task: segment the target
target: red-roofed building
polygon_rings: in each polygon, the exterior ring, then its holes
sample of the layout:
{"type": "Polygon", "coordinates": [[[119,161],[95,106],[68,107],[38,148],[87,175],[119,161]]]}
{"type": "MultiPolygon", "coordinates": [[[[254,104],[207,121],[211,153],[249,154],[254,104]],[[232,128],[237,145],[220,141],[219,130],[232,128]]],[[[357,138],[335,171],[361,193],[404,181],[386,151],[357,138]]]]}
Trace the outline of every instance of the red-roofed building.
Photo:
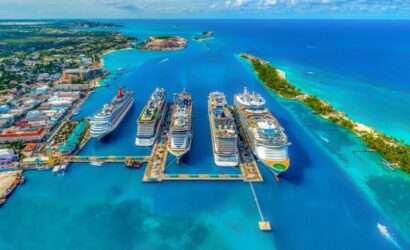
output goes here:
{"type": "Polygon", "coordinates": [[[14,129],[4,130],[4,131],[0,133],[0,143],[11,142],[19,141],[28,142],[37,142],[42,140],[46,134],[46,130],[43,128],[36,128],[38,129],[22,130],[18,130],[14,129]]]}

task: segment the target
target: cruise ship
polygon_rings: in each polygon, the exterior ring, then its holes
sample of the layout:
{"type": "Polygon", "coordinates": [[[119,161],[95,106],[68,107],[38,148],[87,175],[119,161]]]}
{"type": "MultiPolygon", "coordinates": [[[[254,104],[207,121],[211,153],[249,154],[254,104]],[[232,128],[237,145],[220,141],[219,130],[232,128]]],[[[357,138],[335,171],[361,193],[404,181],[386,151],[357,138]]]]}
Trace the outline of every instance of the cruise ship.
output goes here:
{"type": "Polygon", "coordinates": [[[165,89],[161,88],[156,88],[137,120],[137,133],[135,143],[138,146],[152,146],[159,133],[161,126],[166,114],[167,106],[165,98],[165,89]]]}
{"type": "Polygon", "coordinates": [[[249,93],[246,88],[243,93],[235,95],[234,100],[234,104],[245,140],[251,148],[256,157],[266,166],[270,168],[276,176],[279,176],[280,174],[288,169],[290,162],[288,155],[288,147],[290,144],[283,129],[277,120],[265,106],[265,99],[260,95],[256,93],[249,93]]]}
{"type": "Polygon", "coordinates": [[[211,92],[208,98],[208,111],[211,133],[213,152],[215,164],[218,166],[224,166],[231,167],[239,165],[238,141],[238,137],[235,120],[230,109],[229,108],[224,94],[220,92],[211,92]]]}
{"type": "Polygon", "coordinates": [[[132,91],[124,91],[120,88],[116,96],[108,103],[104,105],[103,109],[92,117],[90,121],[91,126],[90,129],[90,137],[100,139],[102,138],[116,129],[125,116],[132,106],[134,102],[133,93],[132,91]]]}
{"type": "Polygon", "coordinates": [[[185,91],[181,91],[183,92],[176,94],[174,98],[174,102],[171,108],[171,120],[168,135],[167,145],[167,149],[171,154],[175,156],[178,164],[183,155],[184,155],[189,151],[191,147],[192,137],[192,101],[191,94],[185,91]]]}

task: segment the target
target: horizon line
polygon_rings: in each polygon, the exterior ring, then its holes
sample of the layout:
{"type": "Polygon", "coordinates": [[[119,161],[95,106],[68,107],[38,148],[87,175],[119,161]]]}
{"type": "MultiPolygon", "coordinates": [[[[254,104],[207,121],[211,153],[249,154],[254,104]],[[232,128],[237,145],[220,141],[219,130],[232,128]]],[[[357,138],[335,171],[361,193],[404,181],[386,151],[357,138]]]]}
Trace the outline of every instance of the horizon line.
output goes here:
{"type": "Polygon", "coordinates": [[[343,21],[361,21],[359,20],[366,21],[410,21],[410,17],[346,17],[341,18],[339,17],[311,17],[313,18],[305,17],[267,17],[269,18],[261,17],[197,17],[164,17],[160,18],[156,17],[145,17],[141,18],[135,17],[114,17],[110,18],[102,17],[61,17],[54,18],[50,17],[42,18],[4,18],[0,17],[0,21],[16,21],[39,20],[102,20],[302,20],[309,20],[313,21],[315,20],[322,21],[320,20],[343,21]]]}

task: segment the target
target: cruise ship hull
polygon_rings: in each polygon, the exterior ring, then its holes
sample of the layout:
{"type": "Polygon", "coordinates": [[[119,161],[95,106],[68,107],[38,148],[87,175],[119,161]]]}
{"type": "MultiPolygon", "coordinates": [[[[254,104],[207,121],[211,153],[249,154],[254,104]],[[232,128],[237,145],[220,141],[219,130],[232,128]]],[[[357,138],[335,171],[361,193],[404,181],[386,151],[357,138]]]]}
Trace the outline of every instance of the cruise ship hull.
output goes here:
{"type": "Polygon", "coordinates": [[[290,161],[288,160],[265,160],[261,159],[261,162],[272,171],[275,176],[278,176],[289,169],[290,161]]]}
{"type": "Polygon", "coordinates": [[[261,163],[267,167],[273,172],[275,176],[279,176],[282,173],[288,170],[290,163],[289,158],[285,156],[285,157],[274,159],[272,157],[268,157],[267,155],[267,151],[270,151],[270,154],[286,154],[287,156],[287,149],[285,148],[272,149],[268,149],[263,146],[257,146],[256,149],[252,149],[254,154],[261,163]]]}
{"type": "Polygon", "coordinates": [[[178,164],[184,155],[190,151],[192,143],[192,101],[191,96],[188,92],[184,91],[180,93],[175,95],[174,104],[170,108],[171,113],[170,118],[170,123],[169,130],[167,136],[167,143],[166,143],[168,152],[176,158],[178,164]]]}
{"type": "Polygon", "coordinates": [[[131,100],[124,111],[119,115],[121,116],[117,119],[116,123],[111,126],[111,128],[101,133],[93,133],[92,129],[90,132],[90,137],[93,138],[100,140],[115,130],[118,126],[129,111],[131,108],[134,102],[134,100],[131,100]]]}
{"type": "Polygon", "coordinates": [[[238,165],[239,163],[239,159],[238,155],[230,156],[223,156],[214,153],[214,160],[215,164],[219,167],[234,167],[238,165]]]}
{"type": "Polygon", "coordinates": [[[215,128],[212,126],[213,122],[211,118],[211,116],[209,116],[209,119],[211,130],[212,145],[214,160],[215,164],[219,167],[234,167],[238,165],[239,165],[239,153],[234,153],[230,155],[224,155],[216,153],[215,146],[215,138],[214,132],[215,128]]]}
{"type": "Polygon", "coordinates": [[[168,144],[167,148],[168,152],[172,154],[177,160],[179,163],[179,161],[185,154],[189,152],[191,148],[192,136],[188,136],[190,137],[187,140],[186,147],[178,148],[174,148],[172,147],[168,144]]]}
{"type": "MultiPolygon", "coordinates": [[[[268,158],[267,154],[266,153],[269,149],[263,146],[255,146],[255,143],[251,140],[249,134],[247,133],[250,133],[246,128],[242,127],[242,123],[241,122],[239,127],[242,134],[247,145],[249,145],[252,150],[252,152],[255,156],[264,166],[271,170],[273,174],[277,177],[282,173],[287,171],[290,165],[290,161],[288,157],[289,156],[284,157],[281,159],[274,159],[268,158]]],[[[236,116],[239,121],[240,121],[240,116],[236,109],[235,111],[236,116]]],[[[289,145],[285,145],[286,148],[280,149],[281,151],[286,150],[286,156],[287,154],[287,146],[289,145]]]]}
{"type": "Polygon", "coordinates": [[[155,129],[155,133],[153,137],[149,138],[136,137],[135,141],[135,145],[138,146],[152,146],[155,142],[158,137],[161,127],[166,116],[167,110],[167,105],[165,104],[161,114],[161,117],[157,127],[155,129]]]}
{"type": "Polygon", "coordinates": [[[154,144],[156,137],[155,135],[154,137],[150,138],[144,138],[136,137],[135,142],[136,146],[152,146],[154,144]]]}

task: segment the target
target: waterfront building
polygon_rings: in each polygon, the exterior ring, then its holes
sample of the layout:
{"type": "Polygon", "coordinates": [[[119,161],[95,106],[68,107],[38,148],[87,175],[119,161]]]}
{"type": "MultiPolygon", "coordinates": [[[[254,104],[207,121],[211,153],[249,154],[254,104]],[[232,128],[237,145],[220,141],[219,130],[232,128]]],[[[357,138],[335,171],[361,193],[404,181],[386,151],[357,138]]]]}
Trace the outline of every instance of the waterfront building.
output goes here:
{"type": "Polygon", "coordinates": [[[71,132],[64,143],[60,145],[58,149],[60,153],[65,155],[70,154],[76,150],[77,149],[80,142],[83,137],[84,133],[85,133],[88,126],[86,121],[83,120],[77,124],[71,132]]]}
{"type": "Polygon", "coordinates": [[[22,154],[26,157],[31,157],[33,155],[33,151],[34,151],[37,145],[36,143],[26,143],[24,149],[23,147],[22,154]]]}
{"type": "Polygon", "coordinates": [[[13,142],[19,141],[26,142],[38,142],[42,141],[46,134],[46,132],[45,128],[31,128],[23,129],[12,128],[4,130],[0,133],[0,143],[13,142]]]}
{"type": "Polygon", "coordinates": [[[10,165],[14,163],[18,160],[18,156],[16,154],[13,149],[6,148],[2,148],[1,150],[0,148],[0,168],[5,168],[10,167],[10,165]]]}
{"type": "Polygon", "coordinates": [[[68,69],[64,70],[60,79],[63,82],[71,84],[74,83],[78,83],[84,81],[88,81],[103,77],[104,73],[103,69],[100,67],[81,67],[77,69],[68,69]]]}

